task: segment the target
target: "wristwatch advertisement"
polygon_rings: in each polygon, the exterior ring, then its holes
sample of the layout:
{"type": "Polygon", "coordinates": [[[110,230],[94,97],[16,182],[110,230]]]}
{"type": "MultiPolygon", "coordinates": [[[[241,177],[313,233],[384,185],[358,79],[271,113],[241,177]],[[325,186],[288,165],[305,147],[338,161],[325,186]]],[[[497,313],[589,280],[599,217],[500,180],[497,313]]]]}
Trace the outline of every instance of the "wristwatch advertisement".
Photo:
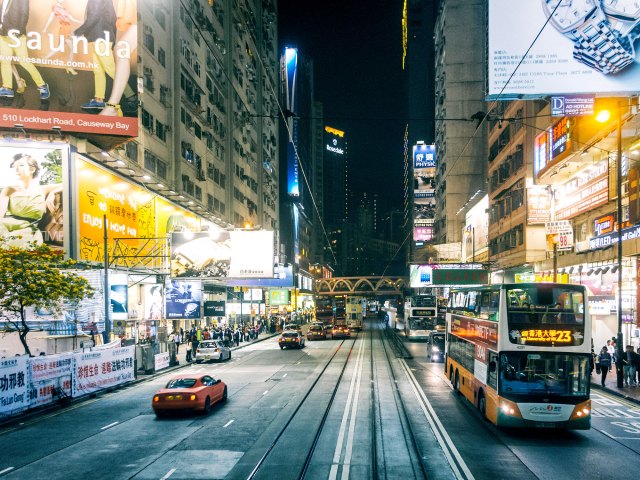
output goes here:
{"type": "Polygon", "coordinates": [[[573,57],[578,61],[604,74],[614,74],[620,72],[633,63],[635,59],[634,41],[637,37],[640,20],[640,0],[543,0],[543,8],[552,25],[559,31],[574,42],[573,57]]]}

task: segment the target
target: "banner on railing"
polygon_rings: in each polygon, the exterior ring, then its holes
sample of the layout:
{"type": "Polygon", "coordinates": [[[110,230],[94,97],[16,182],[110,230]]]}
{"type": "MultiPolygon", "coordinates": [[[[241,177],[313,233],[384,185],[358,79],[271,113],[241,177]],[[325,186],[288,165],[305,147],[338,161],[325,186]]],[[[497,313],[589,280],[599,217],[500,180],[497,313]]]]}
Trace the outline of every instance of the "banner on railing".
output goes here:
{"type": "Polygon", "coordinates": [[[0,418],[17,414],[29,407],[27,377],[28,373],[27,356],[17,356],[0,360],[0,418]]]}
{"type": "Polygon", "coordinates": [[[74,354],[72,384],[72,396],[76,397],[114,386],[123,383],[134,380],[135,376],[134,367],[135,346],[101,350],[94,350],[86,353],[74,354]]]}
{"type": "Polygon", "coordinates": [[[28,360],[30,377],[29,400],[29,407],[32,408],[53,402],[52,390],[54,387],[62,389],[67,395],[71,395],[71,379],[73,355],[70,352],[65,354],[53,355],[31,358],[28,360]]]}

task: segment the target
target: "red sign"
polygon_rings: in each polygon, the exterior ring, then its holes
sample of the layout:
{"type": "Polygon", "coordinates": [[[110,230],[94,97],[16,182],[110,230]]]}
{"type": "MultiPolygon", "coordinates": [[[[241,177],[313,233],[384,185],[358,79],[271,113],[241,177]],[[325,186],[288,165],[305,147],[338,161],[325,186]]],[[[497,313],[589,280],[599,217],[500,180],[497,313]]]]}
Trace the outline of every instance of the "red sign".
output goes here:
{"type": "Polygon", "coordinates": [[[600,217],[594,220],[594,232],[595,236],[598,236],[613,232],[615,229],[616,220],[615,222],[615,215],[612,213],[600,217]]]}
{"type": "Polygon", "coordinates": [[[480,342],[486,345],[490,348],[497,349],[498,332],[497,323],[470,317],[466,317],[461,315],[452,315],[452,321],[451,330],[453,334],[473,342],[480,342]]]}
{"type": "Polygon", "coordinates": [[[123,117],[76,113],[71,113],[51,111],[37,111],[2,108],[0,116],[0,127],[15,128],[16,124],[22,125],[25,130],[49,130],[53,132],[58,130],[62,133],[75,132],[94,133],[118,136],[136,136],[138,132],[138,117],[123,117]]]}

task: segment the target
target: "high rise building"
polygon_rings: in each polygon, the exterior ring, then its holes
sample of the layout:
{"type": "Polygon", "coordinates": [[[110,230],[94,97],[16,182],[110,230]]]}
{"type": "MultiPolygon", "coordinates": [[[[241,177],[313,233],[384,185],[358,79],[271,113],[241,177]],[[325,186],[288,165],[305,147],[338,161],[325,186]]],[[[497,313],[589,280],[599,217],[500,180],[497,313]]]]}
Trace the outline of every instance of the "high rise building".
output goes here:
{"type": "Polygon", "coordinates": [[[465,220],[464,209],[471,196],[479,197],[478,191],[486,192],[486,178],[487,164],[486,159],[487,131],[486,122],[481,122],[486,107],[484,102],[486,70],[486,29],[485,25],[487,2],[480,0],[441,0],[435,27],[435,94],[436,104],[435,141],[437,162],[435,204],[434,243],[460,243],[465,220]]]}

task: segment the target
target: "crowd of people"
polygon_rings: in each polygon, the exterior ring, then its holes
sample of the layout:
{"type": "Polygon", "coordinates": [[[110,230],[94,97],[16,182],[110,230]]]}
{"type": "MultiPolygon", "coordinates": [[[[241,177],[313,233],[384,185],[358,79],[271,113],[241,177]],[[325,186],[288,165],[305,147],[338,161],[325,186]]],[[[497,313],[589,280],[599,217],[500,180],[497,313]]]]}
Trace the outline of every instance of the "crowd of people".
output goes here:
{"type": "Polygon", "coordinates": [[[622,370],[624,383],[624,387],[635,387],[640,386],[640,346],[635,352],[632,345],[626,345],[621,358],[617,358],[616,341],[615,337],[610,340],[602,347],[600,352],[595,359],[595,365],[596,373],[601,375],[601,384],[604,388],[608,373],[612,371],[613,367],[622,370]]]}
{"type": "Polygon", "coordinates": [[[259,334],[264,332],[265,328],[264,322],[260,321],[253,325],[238,326],[233,329],[229,326],[201,327],[193,325],[191,329],[185,332],[183,328],[174,330],[169,336],[169,341],[174,342],[176,346],[176,353],[180,352],[180,345],[185,345],[187,352],[187,361],[192,361],[195,357],[195,353],[198,346],[203,340],[219,340],[229,347],[238,346],[242,342],[248,342],[257,339],[259,334]]]}

